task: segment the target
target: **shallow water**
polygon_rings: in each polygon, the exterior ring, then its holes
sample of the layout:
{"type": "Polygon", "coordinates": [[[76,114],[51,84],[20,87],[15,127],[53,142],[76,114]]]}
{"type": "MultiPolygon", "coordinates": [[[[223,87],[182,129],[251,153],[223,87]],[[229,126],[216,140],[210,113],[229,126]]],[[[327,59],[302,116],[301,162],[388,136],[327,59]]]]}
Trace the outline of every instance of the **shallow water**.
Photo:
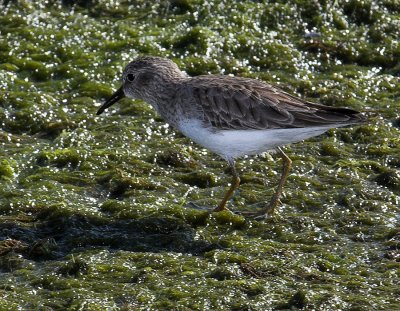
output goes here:
{"type": "MultiPolygon", "coordinates": [[[[400,196],[400,82],[399,8],[396,1],[371,2],[363,1],[310,2],[298,1],[236,3],[232,1],[172,1],[151,4],[145,1],[82,1],[72,7],[69,1],[21,1],[0,5],[0,216],[0,310],[262,310],[304,308],[310,310],[399,310],[400,280],[399,226],[400,196]],[[128,61],[141,54],[169,56],[191,75],[214,73],[231,74],[262,79],[293,93],[324,104],[377,112],[377,117],[368,124],[359,127],[339,129],[284,149],[293,161],[293,166],[277,216],[262,223],[227,213],[208,213],[188,207],[190,201],[201,206],[214,207],[223,195],[230,178],[224,161],[200,148],[166,125],[146,103],[124,99],[99,118],[95,111],[119,85],[120,73],[128,61]]],[[[243,184],[229,204],[233,210],[254,210],[270,198],[280,173],[280,160],[267,155],[237,161],[243,184]]]]}

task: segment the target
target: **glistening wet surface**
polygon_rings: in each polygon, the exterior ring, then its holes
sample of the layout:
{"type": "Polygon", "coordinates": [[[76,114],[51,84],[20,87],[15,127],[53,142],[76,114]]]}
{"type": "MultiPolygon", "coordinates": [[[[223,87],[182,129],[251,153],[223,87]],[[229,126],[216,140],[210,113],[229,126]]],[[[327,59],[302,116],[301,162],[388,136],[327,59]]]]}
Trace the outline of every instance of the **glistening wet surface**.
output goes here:
{"type": "MultiPolygon", "coordinates": [[[[0,31],[0,310],[283,310],[287,309],[328,310],[399,310],[400,281],[399,224],[400,199],[399,28],[400,10],[396,1],[353,1],[328,2],[293,1],[240,3],[228,1],[173,1],[157,3],[142,1],[57,1],[11,1],[1,4],[0,31]],[[166,125],[146,103],[125,99],[101,116],[95,116],[96,110],[118,86],[122,69],[132,59],[143,54],[170,57],[189,74],[230,74],[261,79],[314,102],[376,112],[378,116],[367,125],[330,131],[325,135],[283,148],[293,161],[293,166],[277,216],[262,222],[247,220],[241,216],[225,213],[210,214],[187,206],[192,202],[199,206],[216,207],[231,179],[224,161],[199,147],[166,125]]],[[[262,206],[272,195],[280,173],[281,163],[273,154],[240,160],[237,165],[243,183],[229,204],[232,210],[247,211],[262,206]]]]}

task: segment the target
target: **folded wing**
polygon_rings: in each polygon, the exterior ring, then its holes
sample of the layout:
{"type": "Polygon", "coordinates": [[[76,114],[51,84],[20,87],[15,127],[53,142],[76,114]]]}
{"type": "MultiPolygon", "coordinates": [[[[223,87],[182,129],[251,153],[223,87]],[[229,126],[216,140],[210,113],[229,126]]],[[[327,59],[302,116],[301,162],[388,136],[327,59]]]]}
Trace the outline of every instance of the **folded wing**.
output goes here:
{"type": "Polygon", "coordinates": [[[257,80],[224,76],[199,76],[187,81],[186,92],[188,102],[193,102],[199,111],[204,117],[204,121],[219,129],[265,129],[296,128],[337,125],[360,123],[365,122],[366,117],[353,109],[331,107],[304,101],[277,88],[257,80]]]}

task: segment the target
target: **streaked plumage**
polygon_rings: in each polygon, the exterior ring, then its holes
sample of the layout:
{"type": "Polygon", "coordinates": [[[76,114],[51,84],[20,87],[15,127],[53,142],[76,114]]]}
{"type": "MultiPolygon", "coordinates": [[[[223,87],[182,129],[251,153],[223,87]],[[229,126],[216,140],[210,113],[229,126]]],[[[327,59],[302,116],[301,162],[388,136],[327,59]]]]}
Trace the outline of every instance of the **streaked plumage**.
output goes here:
{"type": "Polygon", "coordinates": [[[128,64],[123,73],[123,85],[98,111],[98,115],[124,96],[143,100],[151,104],[168,123],[196,142],[216,153],[228,161],[233,173],[233,179],[231,187],[216,211],[225,209],[226,202],[239,185],[239,178],[234,167],[234,160],[240,156],[256,154],[277,148],[284,160],[284,170],[277,191],[269,204],[261,213],[272,213],[278,202],[279,196],[287,176],[291,161],[278,147],[282,145],[295,142],[321,134],[331,128],[363,123],[367,120],[364,115],[352,109],[330,107],[305,101],[259,80],[237,77],[210,75],[190,77],[181,71],[171,60],[157,57],[141,57],[128,64]]]}
{"type": "Polygon", "coordinates": [[[238,77],[207,75],[192,78],[181,84],[177,97],[182,106],[186,102],[194,102],[204,115],[204,121],[209,123],[215,128],[228,130],[233,129],[256,129],[260,130],[267,129],[279,129],[323,126],[358,122],[364,119],[357,111],[349,109],[329,107],[304,101],[264,82],[257,80],[238,77]],[[182,87],[186,91],[181,91],[182,87]]]}

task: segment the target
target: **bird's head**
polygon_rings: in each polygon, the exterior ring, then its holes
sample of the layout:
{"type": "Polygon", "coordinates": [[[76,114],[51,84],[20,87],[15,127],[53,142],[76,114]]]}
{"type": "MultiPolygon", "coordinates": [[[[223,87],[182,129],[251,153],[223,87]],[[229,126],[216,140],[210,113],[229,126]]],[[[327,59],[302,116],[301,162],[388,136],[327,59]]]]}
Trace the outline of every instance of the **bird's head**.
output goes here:
{"type": "Polygon", "coordinates": [[[101,106],[97,112],[98,116],[106,109],[121,99],[125,97],[136,99],[141,99],[153,105],[156,104],[158,95],[167,93],[169,88],[173,88],[173,84],[179,80],[184,79],[188,76],[179,69],[177,65],[172,61],[166,58],[148,56],[144,57],[140,57],[129,63],[125,68],[122,75],[122,86],[101,106]]]}

